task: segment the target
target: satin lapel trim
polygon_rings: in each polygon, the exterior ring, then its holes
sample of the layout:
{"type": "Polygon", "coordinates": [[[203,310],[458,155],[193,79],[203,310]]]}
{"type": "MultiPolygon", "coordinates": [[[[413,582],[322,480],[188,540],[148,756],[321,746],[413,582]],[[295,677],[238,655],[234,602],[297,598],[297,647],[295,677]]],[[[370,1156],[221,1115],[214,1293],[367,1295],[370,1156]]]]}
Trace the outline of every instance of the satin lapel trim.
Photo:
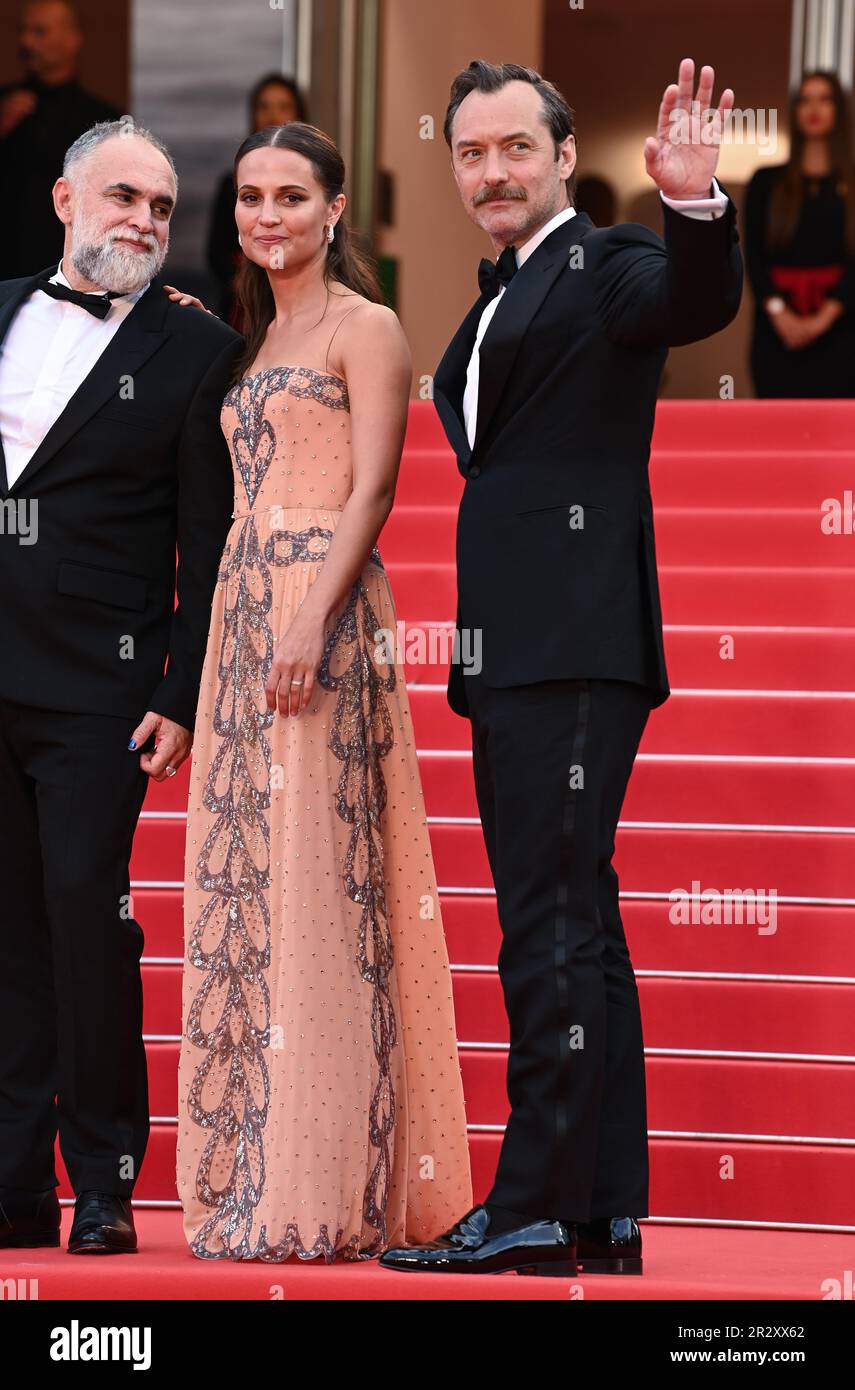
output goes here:
{"type": "Polygon", "coordinates": [[[466,383],[467,371],[482,314],[490,301],[483,293],[470,310],[448,347],[435,373],[434,380],[434,403],[450,443],[459,459],[467,461],[471,453],[463,417],[463,399],[466,383]]]}
{"type": "Polygon", "coordinates": [[[162,332],[168,301],[164,295],[162,303],[156,296],[162,291],[154,284],[142,297],[127,316],[88,375],[71,398],[9,491],[13,492],[23,483],[29,484],[34,476],[121,387],[123,379],[133,375],[163,343],[168,335],[162,332]]]}
{"type": "Polygon", "coordinates": [[[526,330],[558,277],[567,265],[570,249],[578,245],[594,226],[588,214],[579,213],[560,226],[540,244],[510,283],[481,343],[480,350],[479,392],[476,435],[473,453],[477,452],[501,399],[526,330]]]}

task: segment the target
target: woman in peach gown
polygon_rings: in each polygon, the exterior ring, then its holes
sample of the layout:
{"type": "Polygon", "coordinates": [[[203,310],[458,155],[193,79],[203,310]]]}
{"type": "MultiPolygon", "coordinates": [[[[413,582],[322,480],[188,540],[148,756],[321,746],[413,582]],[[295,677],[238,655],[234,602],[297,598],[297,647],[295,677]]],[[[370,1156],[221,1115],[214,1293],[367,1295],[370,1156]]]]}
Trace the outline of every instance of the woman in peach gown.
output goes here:
{"type": "Polygon", "coordinates": [[[372,268],[351,243],[342,220],[344,167],[335,146],[316,128],[292,122],[251,135],[236,158],[237,220],[245,256],[242,294],[247,351],[221,414],[234,465],[235,509],[217,580],[195,731],[186,841],[183,1033],[180,1057],[177,1180],[189,1248],[200,1258],[265,1259],[367,1259],[396,1244],[423,1242],[446,1230],[473,1202],[449,969],[404,673],[394,647],[374,634],[397,631],[392,592],[375,542],[391,508],[406,419],[412,365],[398,319],[380,303],[372,268]]]}

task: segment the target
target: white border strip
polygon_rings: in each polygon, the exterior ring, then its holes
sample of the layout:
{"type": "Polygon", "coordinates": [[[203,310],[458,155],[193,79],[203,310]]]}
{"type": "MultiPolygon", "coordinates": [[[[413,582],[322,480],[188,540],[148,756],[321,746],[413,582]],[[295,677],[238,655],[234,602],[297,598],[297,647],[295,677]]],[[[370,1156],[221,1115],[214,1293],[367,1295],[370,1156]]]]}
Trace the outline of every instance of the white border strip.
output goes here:
{"type": "MultiPolygon", "coordinates": [[[[671,696],[740,699],[779,699],[783,700],[804,699],[833,700],[855,700],[855,692],[848,690],[810,690],[771,688],[691,687],[671,687],[671,696]]],[[[431,683],[420,683],[408,680],[408,692],[447,694],[447,684],[431,683]]],[[[724,625],[714,628],[716,632],[729,632],[736,629],[724,625]]]]}
{"type": "MultiPolygon", "coordinates": [[[[699,822],[636,820],[619,820],[617,829],[691,831],[727,831],[747,833],[777,833],[834,834],[855,835],[855,826],[771,823],[699,822]]],[[[480,827],[481,822],[479,816],[427,815],[427,825],[480,827]]],[[[141,813],[140,819],[152,821],[186,821],[186,811],[152,811],[141,813]]]]}
{"type": "MultiPolygon", "coordinates": [[[[855,1064],[855,1056],[844,1054],[813,1054],[682,1048],[644,1047],[644,1056],[667,1056],[704,1059],[729,1059],[757,1061],[855,1064]]],[[[505,1042],[467,1041],[457,1039],[458,1051],[479,1051],[507,1053],[510,1045],[505,1042]]],[[[144,1043],[161,1043],[174,1044],[182,1042],[181,1035],[146,1034],[142,1035],[144,1043]]]]}
{"type": "MultiPolygon", "coordinates": [[[[840,906],[855,907],[855,898],[827,898],[777,894],[777,905],[840,906]]],[[[450,896],[469,897],[495,897],[495,888],[483,886],[447,886],[439,885],[438,890],[441,898],[450,896]]],[[[672,901],[669,890],[620,890],[619,897],[621,901],[672,901]]],[[[131,891],[148,891],[159,890],[180,891],[184,889],[184,880],[132,880],[131,891]]],[[[701,897],[688,895],[687,900],[702,901],[701,897]]]]}
{"type": "MultiPolygon", "coordinates": [[[[749,1133],[676,1131],[648,1129],[648,1139],[670,1139],[686,1141],[767,1143],[782,1145],[855,1147],[855,1137],[811,1136],[802,1136],[749,1133]]],[[[467,1129],[469,1133],[488,1134],[505,1133],[505,1124],[469,1123],[467,1129]]],[[[156,1117],[151,1117],[153,1123],[156,1117]]]]}

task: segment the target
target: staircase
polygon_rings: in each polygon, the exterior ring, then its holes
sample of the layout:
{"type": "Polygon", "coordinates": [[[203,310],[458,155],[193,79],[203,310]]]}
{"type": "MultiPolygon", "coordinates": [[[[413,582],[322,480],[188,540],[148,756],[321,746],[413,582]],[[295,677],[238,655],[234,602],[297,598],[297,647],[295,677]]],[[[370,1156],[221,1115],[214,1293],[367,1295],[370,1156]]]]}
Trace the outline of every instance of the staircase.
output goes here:
{"type": "MultiPolygon", "coordinates": [[[[624,919],[640,990],[647,1058],[651,1167],[651,1218],[656,1221],[855,1232],[855,534],[823,534],[822,503],[855,490],[855,402],[677,402],[659,404],[651,473],[672,698],[650,720],[622,814],[617,854],[624,919]],[[674,923],[669,895],[677,889],[776,893],[776,930],[745,922],[674,923]]],[[[421,664],[407,671],[453,977],[476,1201],[491,1183],[508,1108],[504,1084],[508,1037],[496,964],[500,933],[472,784],[468,725],[446,706],[444,666],[421,664]]],[[[131,863],[136,916],[145,928],[145,1018],[153,1123],[149,1151],[135,1194],[141,1204],[175,1205],[176,1082],[183,941],[181,890],[187,767],[174,780],[151,786],[131,863]]],[[[463,484],[430,404],[413,403],[394,513],[379,540],[401,620],[410,630],[454,625],[454,516],[463,484]]]]}

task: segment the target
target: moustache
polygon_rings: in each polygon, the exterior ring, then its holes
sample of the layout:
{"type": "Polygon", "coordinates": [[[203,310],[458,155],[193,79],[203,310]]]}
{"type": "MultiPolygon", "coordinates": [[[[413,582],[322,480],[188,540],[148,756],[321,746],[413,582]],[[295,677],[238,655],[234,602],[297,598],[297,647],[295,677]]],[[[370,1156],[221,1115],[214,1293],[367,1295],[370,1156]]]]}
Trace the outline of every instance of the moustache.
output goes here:
{"type": "Polygon", "coordinates": [[[113,235],[110,239],[108,243],[110,247],[119,246],[129,243],[131,241],[141,243],[148,252],[157,250],[157,241],[143,236],[138,236],[131,238],[127,238],[113,235]]]}
{"type": "Polygon", "coordinates": [[[478,206],[487,201],[504,201],[525,200],[527,196],[523,189],[511,191],[507,190],[500,191],[496,190],[484,190],[474,198],[474,206],[478,206]]]}

